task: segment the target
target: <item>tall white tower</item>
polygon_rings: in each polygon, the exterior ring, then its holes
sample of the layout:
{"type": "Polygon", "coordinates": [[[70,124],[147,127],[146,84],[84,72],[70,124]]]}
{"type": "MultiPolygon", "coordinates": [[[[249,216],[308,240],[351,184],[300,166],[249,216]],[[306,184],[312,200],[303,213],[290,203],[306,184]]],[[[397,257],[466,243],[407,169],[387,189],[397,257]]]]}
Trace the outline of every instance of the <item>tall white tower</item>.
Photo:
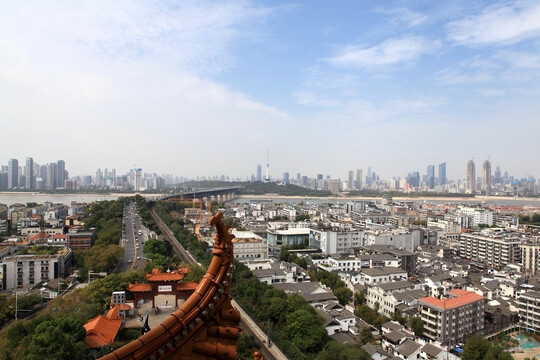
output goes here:
{"type": "Polygon", "coordinates": [[[269,169],[269,151],[267,148],[267,154],[266,171],[265,182],[270,182],[269,169]]]}

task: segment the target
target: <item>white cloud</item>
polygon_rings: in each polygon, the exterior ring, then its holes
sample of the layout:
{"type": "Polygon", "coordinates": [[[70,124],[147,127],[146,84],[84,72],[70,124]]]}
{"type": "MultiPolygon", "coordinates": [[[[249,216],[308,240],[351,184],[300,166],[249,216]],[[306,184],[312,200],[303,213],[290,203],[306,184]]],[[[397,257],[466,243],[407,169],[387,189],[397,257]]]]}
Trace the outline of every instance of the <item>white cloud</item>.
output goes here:
{"type": "Polygon", "coordinates": [[[414,27],[426,21],[428,17],[424,15],[406,8],[396,8],[388,9],[380,8],[375,10],[375,12],[381,13],[393,16],[391,22],[395,24],[405,24],[409,27],[414,27]]]}
{"type": "Polygon", "coordinates": [[[440,46],[440,41],[432,41],[420,36],[410,35],[406,35],[398,38],[391,38],[386,40],[380,44],[374,46],[368,47],[360,45],[352,45],[346,46],[339,50],[335,56],[323,59],[329,63],[336,66],[365,68],[377,66],[385,66],[394,65],[412,62],[424,54],[431,53],[437,50],[440,46]]]}
{"type": "Polygon", "coordinates": [[[463,19],[451,22],[446,25],[449,40],[458,44],[473,46],[480,45],[515,43],[530,38],[540,36],[540,3],[536,1],[513,1],[487,6],[480,14],[467,17],[463,19]]]}
{"type": "MultiPolygon", "coordinates": [[[[227,144],[242,134],[242,144],[252,147],[260,146],[260,139],[269,138],[291,119],[286,113],[256,101],[203,75],[225,71],[234,65],[234,48],[238,43],[257,41],[260,34],[250,29],[266,19],[273,10],[256,6],[247,1],[219,2],[187,1],[174,4],[142,2],[101,2],[26,3],[10,2],[5,4],[0,12],[0,127],[12,136],[0,143],[0,151],[6,158],[32,156],[42,163],[64,158],[73,176],[101,167],[119,167],[135,164],[151,171],[190,175],[231,172],[221,157],[234,154],[227,144]],[[213,142],[214,146],[206,146],[205,141],[213,142]]],[[[242,156],[254,157],[255,150],[242,156]]]]}

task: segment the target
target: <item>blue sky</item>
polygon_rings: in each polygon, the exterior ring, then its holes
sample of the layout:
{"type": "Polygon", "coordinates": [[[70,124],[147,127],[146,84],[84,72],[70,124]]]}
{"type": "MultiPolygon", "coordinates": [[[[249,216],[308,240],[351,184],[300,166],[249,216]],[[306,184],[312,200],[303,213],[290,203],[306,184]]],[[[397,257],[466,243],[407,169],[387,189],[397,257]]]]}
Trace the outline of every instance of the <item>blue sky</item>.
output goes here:
{"type": "Polygon", "coordinates": [[[1,159],[33,157],[40,164],[63,158],[72,174],[93,173],[96,168],[114,167],[123,172],[135,164],[148,171],[188,176],[221,174],[250,176],[258,163],[265,164],[266,148],[270,149],[272,175],[278,177],[285,171],[310,175],[320,172],[345,179],[348,170],[369,167],[386,178],[404,176],[411,171],[425,173],[427,165],[447,162],[449,178],[464,178],[466,163],[473,156],[478,166],[490,155],[493,164],[517,176],[540,176],[540,165],[538,161],[540,126],[540,1],[272,1],[204,1],[100,1],[84,2],[62,1],[0,2],[0,125],[6,134],[0,142],[1,159]]]}

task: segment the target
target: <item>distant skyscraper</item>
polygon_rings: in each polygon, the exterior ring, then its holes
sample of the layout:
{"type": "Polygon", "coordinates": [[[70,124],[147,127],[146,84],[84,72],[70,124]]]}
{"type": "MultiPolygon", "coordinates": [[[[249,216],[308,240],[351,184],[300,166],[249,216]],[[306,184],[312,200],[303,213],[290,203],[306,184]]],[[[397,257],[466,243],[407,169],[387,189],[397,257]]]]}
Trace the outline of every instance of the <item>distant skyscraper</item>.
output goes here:
{"type": "Polygon", "coordinates": [[[348,188],[349,190],[353,190],[354,188],[354,170],[349,170],[348,175],[348,188]]]}
{"type": "Polygon", "coordinates": [[[435,166],[433,165],[428,165],[427,168],[427,176],[426,181],[427,179],[427,184],[428,188],[432,189],[434,188],[435,170],[435,166]]]}
{"type": "Polygon", "coordinates": [[[355,183],[356,189],[361,190],[362,188],[362,180],[363,178],[362,173],[362,169],[356,169],[356,185],[355,183]]]}
{"type": "Polygon", "coordinates": [[[420,186],[420,173],[418,172],[411,172],[413,173],[409,173],[407,177],[407,182],[411,188],[418,187],[420,186]]]}
{"type": "Polygon", "coordinates": [[[57,163],[51,163],[47,165],[47,179],[46,186],[51,189],[56,189],[58,185],[57,180],[58,171],[57,167],[57,163]]]}
{"type": "Polygon", "coordinates": [[[472,158],[467,164],[467,175],[466,179],[467,185],[467,193],[474,194],[475,194],[476,190],[475,166],[474,160],[472,158]]]}
{"type": "Polygon", "coordinates": [[[502,183],[502,175],[501,171],[500,166],[497,166],[495,171],[494,176],[493,183],[498,184],[502,183]]]}
{"type": "Polygon", "coordinates": [[[135,169],[135,191],[141,191],[142,181],[142,168],[137,168],[139,169],[135,169]]]}
{"type": "Polygon", "coordinates": [[[10,189],[18,187],[19,171],[18,159],[9,159],[8,164],[8,189],[10,189]]]}
{"type": "Polygon", "coordinates": [[[289,174],[288,172],[284,172],[283,175],[283,182],[284,184],[288,184],[290,183],[289,174]]]}
{"type": "Polygon", "coordinates": [[[444,185],[446,184],[446,163],[443,163],[439,164],[439,175],[438,173],[439,184],[444,185]]]}
{"type": "Polygon", "coordinates": [[[57,172],[58,170],[57,179],[57,187],[59,187],[63,188],[65,183],[65,180],[67,180],[65,177],[65,164],[64,160],[58,160],[57,163],[57,172]]]}
{"type": "Polygon", "coordinates": [[[101,186],[103,182],[103,173],[101,169],[97,169],[95,179],[95,185],[97,186],[101,186]]]}
{"type": "Polygon", "coordinates": [[[256,180],[258,181],[262,181],[262,167],[259,163],[257,166],[257,171],[256,180]]]}
{"type": "Polygon", "coordinates": [[[485,192],[487,196],[491,194],[491,164],[489,159],[484,161],[483,165],[482,180],[482,188],[485,192]]]}
{"type": "Polygon", "coordinates": [[[323,174],[317,174],[317,180],[323,180],[324,178],[323,174]]]}
{"type": "Polygon", "coordinates": [[[35,179],[33,165],[33,158],[29,157],[26,159],[25,176],[26,179],[25,184],[25,188],[28,189],[34,189],[35,187],[35,179]]]}
{"type": "Polygon", "coordinates": [[[301,173],[297,173],[297,182],[300,183],[301,179],[301,173]]]}

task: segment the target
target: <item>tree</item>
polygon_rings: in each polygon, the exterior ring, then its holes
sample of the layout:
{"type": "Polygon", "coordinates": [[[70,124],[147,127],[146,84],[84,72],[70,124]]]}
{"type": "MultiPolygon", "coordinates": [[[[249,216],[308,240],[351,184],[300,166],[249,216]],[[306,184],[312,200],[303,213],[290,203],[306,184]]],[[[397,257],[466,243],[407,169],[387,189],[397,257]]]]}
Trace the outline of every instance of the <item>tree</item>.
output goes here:
{"type": "Polygon", "coordinates": [[[421,318],[417,317],[411,317],[409,320],[409,325],[412,331],[414,332],[415,336],[419,337],[423,336],[424,330],[424,324],[421,318]]]}
{"type": "Polygon", "coordinates": [[[394,313],[392,319],[393,320],[398,322],[402,325],[405,325],[407,322],[407,316],[403,316],[400,310],[398,308],[394,313]]]}
{"type": "Polygon", "coordinates": [[[62,326],[57,320],[64,320],[58,319],[51,322],[46,322],[39,324],[33,335],[26,338],[23,342],[19,351],[20,357],[29,360],[54,360],[58,359],[62,360],[81,359],[93,359],[89,350],[83,341],[87,333],[80,322],[77,329],[62,326]],[[69,330],[76,330],[75,334],[70,333],[69,330]],[[79,335],[82,329],[82,339],[79,335]]]}
{"type": "Polygon", "coordinates": [[[238,359],[253,359],[255,352],[260,352],[260,346],[251,335],[245,333],[241,333],[238,339],[237,350],[237,355],[238,359]]]}
{"type": "Polygon", "coordinates": [[[359,335],[359,341],[361,345],[364,345],[373,341],[374,341],[373,335],[369,326],[364,326],[366,327],[363,327],[359,335]]]}
{"type": "Polygon", "coordinates": [[[491,346],[490,342],[481,335],[475,335],[477,336],[472,336],[468,339],[464,348],[462,359],[465,360],[483,360],[485,355],[487,354],[491,346]]]}
{"type": "Polygon", "coordinates": [[[371,358],[367,352],[359,346],[351,344],[342,344],[335,341],[330,341],[324,348],[317,356],[314,360],[371,360],[371,358]]]}
{"type": "Polygon", "coordinates": [[[338,298],[339,303],[344,306],[351,302],[353,294],[351,290],[345,287],[341,287],[333,291],[334,295],[338,298]]]}
{"type": "Polygon", "coordinates": [[[359,292],[355,292],[354,295],[355,306],[357,307],[364,304],[365,302],[365,295],[363,291],[359,292]]]}
{"type": "Polygon", "coordinates": [[[288,245],[283,245],[280,250],[280,261],[288,261],[289,257],[288,245]]]}
{"type": "Polygon", "coordinates": [[[314,354],[321,350],[328,340],[327,330],[322,327],[320,318],[313,312],[301,309],[303,310],[298,310],[287,316],[287,325],[285,329],[285,333],[292,342],[301,352],[314,354]]]}

